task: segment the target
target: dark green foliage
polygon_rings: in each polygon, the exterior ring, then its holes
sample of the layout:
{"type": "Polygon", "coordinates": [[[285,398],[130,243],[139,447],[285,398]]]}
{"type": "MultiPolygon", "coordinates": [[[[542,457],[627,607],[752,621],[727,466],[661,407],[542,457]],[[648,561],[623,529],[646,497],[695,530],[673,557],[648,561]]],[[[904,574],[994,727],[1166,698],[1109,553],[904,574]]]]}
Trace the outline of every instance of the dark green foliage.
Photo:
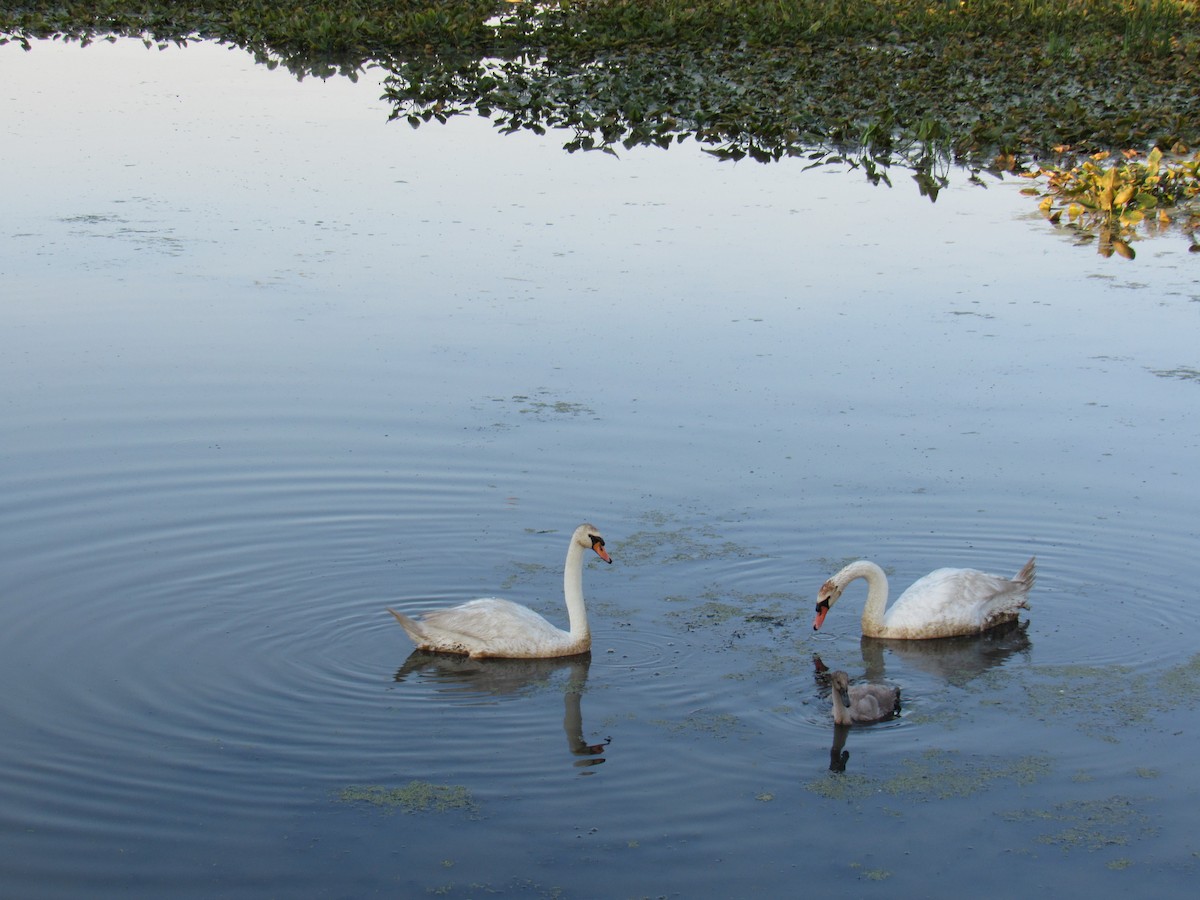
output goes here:
{"type": "Polygon", "coordinates": [[[1200,0],[565,0],[541,4],[495,0],[344,0],[340,2],[269,2],[151,3],[106,1],[86,4],[28,3],[0,10],[0,40],[30,41],[48,37],[87,41],[115,35],[139,36],[150,44],[206,39],[243,47],[268,65],[284,65],[299,75],[356,74],[365,67],[384,67],[395,116],[416,125],[465,113],[488,115],[503,131],[568,128],[567,150],[664,146],[690,139],[722,158],[768,161],[794,156],[859,165],[876,181],[895,163],[914,169],[921,191],[935,197],[949,163],[985,168],[1018,168],[1064,144],[1081,151],[1200,144],[1200,0]]]}

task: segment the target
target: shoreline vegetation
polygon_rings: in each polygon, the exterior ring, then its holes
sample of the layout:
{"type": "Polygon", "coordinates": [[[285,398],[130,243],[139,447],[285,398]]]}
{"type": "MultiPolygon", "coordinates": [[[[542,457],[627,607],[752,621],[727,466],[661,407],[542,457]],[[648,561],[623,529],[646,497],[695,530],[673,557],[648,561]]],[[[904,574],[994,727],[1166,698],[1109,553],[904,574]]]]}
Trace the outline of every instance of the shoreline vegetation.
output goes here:
{"type": "Polygon", "coordinates": [[[767,162],[795,157],[810,165],[839,164],[861,170],[870,181],[889,183],[892,168],[909,171],[922,194],[934,199],[956,168],[977,182],[982,175],[1027,177],[1049,220],[1097,243],[1101,253],[1132,256],[1129,241],[1168,228],[1181,228],[1196,251],[1200,208],[1200,0],[561,0],[541,3],[500,0],[350,0],[300,3],[266,0],[161,3],[103,0],[87,4],[31,2],[0,9],[0,41],[32,49],[40,39],[89,42],[128,36],[158,47],[204,40],[240,47],[269,67],[283,66],[297,77],[351,77],[369,69],[382,71],[392,117],[416,126],[466,114],[487,116],[502,132],[564,130],[566,149],[610,152],[691,141],[721,159],[767,162]]]}

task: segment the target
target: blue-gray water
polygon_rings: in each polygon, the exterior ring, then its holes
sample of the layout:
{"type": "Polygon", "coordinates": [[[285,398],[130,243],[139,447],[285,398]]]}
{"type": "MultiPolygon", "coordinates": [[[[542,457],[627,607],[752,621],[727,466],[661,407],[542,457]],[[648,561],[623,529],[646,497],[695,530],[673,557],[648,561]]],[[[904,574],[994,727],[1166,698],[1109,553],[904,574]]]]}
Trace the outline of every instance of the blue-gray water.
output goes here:
{"type": "Polygon", "coordinates": [[[388,123],[377,85],[294,80],[220,47],[148,52],[139,45],[0,47],[0,279],[0,718],[0,894],[25,897],[190,896],[777,896],[800,885],[824,896],[1006,896],[1044,889],[1178,894],[1194,882],[1200,845],[1194,829],[1200,664],[1196,642],[1200,260],[1170,238],[1139,244],[1137,261],[1106,260],[1050,231],[1015,184],[952,188],[932,206],[898,176],[896,189],[873,188],[852,173],[717,163],[685,145],[667,153],[567,156],[555,137],[499,136],[481,119],[419,130],[388,123]],[[946,645],[860,644],[858,585],[813,635],[815,589],[846,560],[867,555],[888,568],[894,591],[941,564],[1012,574],[1035,552],[1041,569],[1025,632],[946,645]],[[584,519],[599,525],[616,562],[584,571],[596,643],[590,662],[459,665],[417,658],[385,606],[413,612],[493,593],[528,603],[562,625],[561,570],[567,535],[584,519]],[[829,772],[833,728],[814,660],[901,685],[904,716],[848,735],[846,772],[829,772]]]}

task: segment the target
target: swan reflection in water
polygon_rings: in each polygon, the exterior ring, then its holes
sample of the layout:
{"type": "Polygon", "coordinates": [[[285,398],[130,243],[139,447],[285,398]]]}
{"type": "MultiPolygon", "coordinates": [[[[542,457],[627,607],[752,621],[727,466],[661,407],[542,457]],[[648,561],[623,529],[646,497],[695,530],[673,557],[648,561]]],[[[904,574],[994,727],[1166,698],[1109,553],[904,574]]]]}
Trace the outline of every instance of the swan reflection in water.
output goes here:
{"type": "Polygon", "coordinates": [[[833,744],[830,750],[829,770],[838,773],[844,772],[850,755],[850,751],[843,749],[851,727],[847,725],[840,725],[835,723],[833,744]]]}
{"type": "Polygon", "coordinates": [[[904,668],[916,668],[950,685],[961,687],[993,668],[1003,665],[1016,654],[1027,654],[1032,645],[1027,633],[1028,621],[1003,625],[983,634],[918,641],[862,637],[860,644],[866,679],[874,681],[885,678],[884,650],[888,651],[904,668]]]}
{"type": "Polygon", "coordinates": [[[475,659],[470,657],[417,650],[412,653],[393,677],[396,682],[403,682],[414,676],[431,682],[436,692],[460,694],[485,698],[510,697],[543,689],[549,686],[560,671],[568,676],[563,688],[564,706],[563,726],[569,751],[580,758],[573,763],[576,767],[596,766],[606,761],[603,755],[612,738],[606,738],[600,743],[590,744],[584,738],[581,705],[581,697],[586,688],[591,659],[590,653],[569,657],[534,659],[475,659]]]}

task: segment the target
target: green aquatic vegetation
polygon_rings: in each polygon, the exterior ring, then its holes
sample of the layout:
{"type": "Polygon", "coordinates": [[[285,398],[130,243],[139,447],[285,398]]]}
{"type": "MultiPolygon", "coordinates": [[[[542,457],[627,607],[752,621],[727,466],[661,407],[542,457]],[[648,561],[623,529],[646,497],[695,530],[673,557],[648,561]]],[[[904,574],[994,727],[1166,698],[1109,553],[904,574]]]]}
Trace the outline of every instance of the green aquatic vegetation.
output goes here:
{"type": "Polygon", "coordinates": [[[1051,825],[1054,829],[1038,836],[1039,843],[1057,846],[1065,852],[1081,850],[1092,852],[1115,846],[1126,846],[1135,840],[1154,836],[1159,831],[1148,815],[1131,799],[1123,796],[1113,796],[1108,798],[1062,803],[1048,809],[1028,809],[999,814],[1008,822],[1030,822],[1051,825]]]}
{"type": "Polygon", "coordinates": [[[1026,684],[1025,695],[1030,711],[1041,717],[1050,717],[1072,723],[1087,735],[1115,744],[1127,728],[1146,723],[1151,716],[1200,705],[1200,653],[1187,661],[1157,673],[1140,672],[1128,666],[1066,666],[1046,667],[1033,670],[1039,680],[1026,684]],[[1103,715],[1098,715],[1094,706],[1097,697],[1104,698],[1103,715]]]}
{"type": "Polygon", "coordinates": [[[939,750],[929,750],[919,757],[903,760],[903,770],[880,785],[889,794],[941,799],[971,796],[986,789],[997,780],[1009,780],[1019,785],[1031,784],[1049,772],[1049,762],[1041,757],[1028,756],[1012,761],[961,760],[956,754],[939,750]]]}
{"type": "Polygon", "coordinates": [[[878,780],[859,773],[840,773],[830,772],[824,774],[819,778],[805,785],[810,792],[826,799],[846,802],[853,801],[861,801],[879,793],[879,784],[878,780]]]}
{"type": "Polygon", "coordinates": [[[639,530],[622,538],[618,546],[623,561],[630,566],[653,565],[707,561],[728,558],[744,558],[756,555],[747,548],[732,541],[722,539],[720,531],[714,526],[697,523],[671,528],[672,523],[655,520],[652,527],[639,530]]]}
{"type": "MultiPolygon", "coordinates": [[[[740,626],[730,634],[734,640],[746,637],[752,633],[775,635],[779,629],[784,629],[802,616],[794,612],[803,603],[796,595],[786,592],[778,592],[767,594],[747,594],[735,591],[721,591],[710,589],[702,594],[695,603],[678,597],[675,602],[689,602],[688,608],[674,609],[666,613],[667,618],[680,622],[685,630],[690,632],[714,626],[723,626],[733,622],[740,626]]],[[[799,651],[789,640],[787,651],[791,655],[799,651]]]]}
{"type": "Polygon", "coordinates": [[[1173,369],[1161,370],[1150,370],[1154,375],[1164,378],[1174,378],[1182,380],[1200,382],[1200,370],[1189,367],[1177,367],[1173,369]]]}
{"type": "Polygon", "coordinates": [[[415,780],[402,787],[390,788],[378,785],[349,786],[339,792],[338,798],[342,803],[365,804],[390,811],[398,810],[408,813],[464,811],[474,815],[478,813],[478,806],[465,786],[453,785],[439,785],[415,780]]]}
{"type": "Polygon", "coordinates": [[[1043,757],[1027,756],[1012,760],[965,758],[954,752],[932,749],[917,756],[903,759],[899,771],[885,778],[874,778],[859,774],[829,773],[807,785],[810,791],[830,799],[861,800],[873,795],[881,794],[926,801],[970,797],[989,789],[998,781],[1009,781],[1018,785],[1029,785],[1048,775],[1051,763],[1043,757]]]}
{"type": "Polygon", "coordinates": [[[690,733],[699,733],[722,739],[727,739],[744,728],[741,719],[732,713],[718,713],[707,710],[698,710],[682,720],[651,720],[651,724],[663,727],[675,734],[690,733]]]}
{"type": "Polygon", "coordinates": [[[516,394],[509,397],[495,397],[487,398],[494,404],[507,407],[515,407],[517,414],[539,421],[550,421],[558,417],[575,417],[583,415],[595,417],[595,411],[584,403],[553,397],[548,390],[544,389],[532,394],[516,394]]]}
{"type": "Polygon", "coordinates": [[[489,116],[502,131],[569,129],[568,150],[668,146],[689,139],[722,158],[768,161],[791,156],[861,167],[872,180],[886,180],[889,165],[910,166],[919,189],[935,198],[952,159],[998,169],[1064,142],[1086,150],[1198,141],[1200,97],[1193,88],[1200,70],[1200,4],[1193,0],[959,0],[705,0],[580,0],[511,4],[493,0],[343,0],[297,4],[273,0],[220,0],[210,3],[107,2],[65,5],[44,0],[0,10],[0,39],[27,46],[44,37],[85,42],[112,36],[140,37],[152,46],[208,39],[244,48],[268,65],[284,65],[299,75],[355,74],[379,66],[392,73],[387,90],[396,117],[417,125],[462,114],[489,116]]]}
{"type": "Polygon", "coordinates": [[[713,600],[708,600],[686,611],[672,611],[668,613],[668,617],[685,619],[685,629],[690,631],[702,627],[724,624],[733,619],[742,619],[745,615],[744,608],[731,604],[713,600]]]}
{"type": "MultiPolygon", "coordinates": [[[[1134,256],[1132,240],[1181,229],[1197,250],[1195,206],[1170,191],[1195,182],[1194,160],[1177,168],[1149,163],[1154,153],[1200,143],[1200,0],[689,0],[561,0],[509,3],[498,0],[329,0],[298,4],[274,0],[163,3],[110,0],[86,5],[36,1],[0,10],[0,41],[31,48],[40,38],[79,41],[132,37],[160,47],[203,39],[242,48],[268,67],[284,66],[299,77],[357,76],[366,69],[382,70],[390,118],[417,127],[463,115],[488,117],[501,133],[559,131],[565,150],[617,152],[689,142],[721,160],[797,161],[808,167],[830,165],[861,171],[872,183],[891,184],[894,169],[910,175],[919,192],[934,201],[958,168],[973,182],[1033,170],[1047,181],[1049,218],[1107,255],[1134,256]],[[1098,161],[1049,163],[1065,145],[1084,155],[1129,148],[1149,155],[1144,163],[1100,171],[1098,161]]],[[[534,399],[523,411],[538,417],[592,414],[572,401],[534,399]]]]}
{"type": "Polygon", "coordinates": [[[500,589],[509,590],[521,583],[538,578],[552,571],[551,567],[540,563],[513,562],[508,564],[516,571],[504,579],[500,589]]]}
{"type": "MultiPolygon", "coordinates": [[[[1115,163],[1109,150],[1098,152],[1081,161],[1072,159],[1060,164],[1044,163],[1034,171],[1023,173],[1027,178],[1045,180],[1045,191],[1035,186],[1026,191],[1042,198],[1039,207],[1050,223],[1074,231],[1082,242],[1096,241],[1100,254],[1134,258],[1135,252],[1131,244],[1142,236],[1154,235],[1174,226],[1190,238],[1192,251],[1200,251],[1195,235],[1200,226],[1200,152],[1188,158],[1181,155],[1169,159],[1157,146],[1144,156],[1136,151],[1126,151],[1115,163]]],[[[1176,146],[1178,155],[1186,152],[1182,146],[1176,146]]]]}
{"type": "Polygon", "coordinates": [[[891,876],[891,872],[887,870],[877,868],[873,869],[865,869],[862,863],[855,862],[850,864],[851,869],[861,870],[861,876],[869,880],[876,881],[881,881],[885,880],[891,876]]]}

